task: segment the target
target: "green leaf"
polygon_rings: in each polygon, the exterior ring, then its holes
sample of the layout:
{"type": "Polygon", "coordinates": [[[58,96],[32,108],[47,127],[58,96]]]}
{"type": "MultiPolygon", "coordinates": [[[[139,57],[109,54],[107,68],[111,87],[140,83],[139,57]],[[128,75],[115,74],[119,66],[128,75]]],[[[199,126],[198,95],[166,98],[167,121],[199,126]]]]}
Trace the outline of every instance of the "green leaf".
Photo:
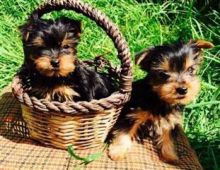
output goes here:
{"type": "Polygon", "coordinates": [[[77,160],[80,160],[85,161],[85,158],[79,156],[75,154],[75,151],[72,145],[67,147],[69,148],[67,149],[69,154],[74,158],[77,160]]]}
{"type": "Polygon", "coordinates": [[[91,154],[86,157],[81,157],[76,154],[74,149],[72,145],[67,147],[69,148],[67,149],[69,154],[72,155],[70,156],[74,158],[74,159],[83,161],[84,164],[88,164],[93,161],[98,159],[102,156],[103,152],[104,151],[101,151],[97,153],[91,154]]]}
{"type": "Polygon", "coordinates": [[[85,164],[87,164],[93,161],[98,159],[102,156],[103,152],[99,152],[97,153],[91,154],[85,159],[87,159],[87,163],[85,164]]]}

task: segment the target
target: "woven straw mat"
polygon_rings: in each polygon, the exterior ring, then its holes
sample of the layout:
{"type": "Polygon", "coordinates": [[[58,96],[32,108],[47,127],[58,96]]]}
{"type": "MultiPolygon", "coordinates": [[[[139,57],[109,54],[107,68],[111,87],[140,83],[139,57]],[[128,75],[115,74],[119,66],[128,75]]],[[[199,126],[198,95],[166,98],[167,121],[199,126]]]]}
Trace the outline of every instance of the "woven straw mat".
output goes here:
{"type": "MultiPolygon", "coordinates": [[[[0,170],[65,170],[69,169],[71,170],[78,169],[101,170],[116,170],[114,169],[123,170],[170,170],[201,170],[202,168],[194,152],[190,147],[186,138],[180,135],[177,135],[177,148],[180,159],[180,165],[172,165],[164,163],[160,161],[157,152],[150,141],[145,141],[143,145],[139,144],[135,144],[130,152],[124,160],[116,162],[110,160],[107,156],[105,151],[102,156],[102,157],[86,165],[80,165],[81,162],[70,157],[67,151],[43,146],[36,142],[28,138],[28,131],[21,117],[21,111],[20,104],[13,98],[9,87],[1,94],[0,101],[0,170]]],[[[92,149],[76,151],[79,156],[86,156],[92,153],[96,153],[101,149],[97,148],[92,149]]]]}

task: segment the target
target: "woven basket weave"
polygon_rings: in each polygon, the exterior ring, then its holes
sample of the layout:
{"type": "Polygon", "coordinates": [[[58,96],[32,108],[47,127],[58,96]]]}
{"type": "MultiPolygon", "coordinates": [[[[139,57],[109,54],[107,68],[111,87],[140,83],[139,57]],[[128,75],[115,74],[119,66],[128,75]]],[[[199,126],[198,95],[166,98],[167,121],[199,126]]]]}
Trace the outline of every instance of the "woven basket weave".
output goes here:
{"type": "Polygon", "coordinates": [[[68,145],[73,145],[75,149],[85,149],[94,147],[103,144],[109,131],[115,123],[124,104],[128,101],[130,97],[132,77],[131,68],[130,53],[126,42],[118,29],[106,16],[96,9],[78,0],[69,0],[63,1],[57,0],[50,0],[37,8],[29,18],[30,20],[37,16],[40,17],[44,14],[52,11],[63,10],[61,9],[73,10],[76,12],[81,13],[97,23],[96,24],[102,28],[112,40],[118,52],[118,57],[121,62],[120,72],[116,74],[119,75],[119,90],[110,95],[109,97],[98,100],[74,102],[65,102],[61,103],[56,101],[48,101],[44,99],[38,99],[34,96],[30,96],[25,90],[18,73],[13,79],[12,86],[13,93],[20,102],[22,107],[23,117],[27,124],[31,137],[47,145],[63,149],[66,149],[68,145]]]}

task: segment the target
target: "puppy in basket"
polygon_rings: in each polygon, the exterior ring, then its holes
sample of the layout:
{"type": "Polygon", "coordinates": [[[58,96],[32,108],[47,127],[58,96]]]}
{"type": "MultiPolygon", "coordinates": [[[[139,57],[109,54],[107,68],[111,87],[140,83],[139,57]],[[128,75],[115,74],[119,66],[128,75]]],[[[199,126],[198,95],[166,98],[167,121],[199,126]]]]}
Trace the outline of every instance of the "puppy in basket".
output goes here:
{"type": "Polygon", "coordinates": [[[202,49],[212,48],[213,44],[209,42],[201,40],[192,40],[187,43],[179,42],[169,45],[158,46],[142,52],[136,56],[136,64],[140,65],[141,68],[148,73],[146,77],[133,83],[133,89],[130,102],[126,105],[119,118],[113,131],[113,139],[109,147],[108,154],[112,160],[119,160],[125,157],[127,153],[131,148],[132,144],[135,140],[148,136],[152,138],[159,152],[161,160],[171,163],[176,163],[179,158],[175,148],[173,135],[174,129],[181,127],[181,112],[184,106],[193,100],[200,90],[200,82],[196,73],[202,61],[202,49]]]}
{"type": "Polygon", "coordinates": [[[78,100],[88,101],[95,99],[105,98],[111,94],[113,90],[109,79],[84,65],[77,59],[76,52],[77,52],[76,48],[80,38],[81,28],[81,22],[64,17],[54,20],[46,20],[35,17],[34,21],[30,21],[20,27],[22,35],[24,54],[25,56],[23,65],[20,71],[22,81],[23,81],[29,94],[40,99],[44,99],[62,102],[69,101],[80,101],[78,100]]]}

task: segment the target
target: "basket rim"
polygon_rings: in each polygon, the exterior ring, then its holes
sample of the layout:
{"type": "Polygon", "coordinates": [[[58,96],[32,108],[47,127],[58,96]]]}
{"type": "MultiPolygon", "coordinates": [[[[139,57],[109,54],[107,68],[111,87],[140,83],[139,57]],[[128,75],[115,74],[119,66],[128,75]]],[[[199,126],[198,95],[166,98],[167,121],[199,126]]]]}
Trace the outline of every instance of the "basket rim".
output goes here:
{"type": "Polygon", "coordinates": [[[30,96],[24,91],[23,87],[22,82],[18,74],[14,78],[12,82],[12,89],[13,93],[20,102],[32,108],[42,111],[46,112],[51,111],[68,113],[78,113],[80,112],[85,113],[89,113],[93,112],[95,113],[106,110],[106,109],[122,107],[130,98],[131,91],[132,87],[132,67],[130,53],[127,43],[122,34],[114,23],[104,14],[95,8],[86,3],[85,3],[80,0],[48,0],[33,11],[28,20],[33,20],[42,16],[47,13],[54,11],[58,11],[64,9],[69,10],[73,10],[78,13],[80,13],[92,20],[100,27],[104,30],[111,39],[113,41],[114,45],[118,52],[118,57],[121,62],[121,73],[119,79],[119,90],[113,93],[109,96],[98,100],[73,102],[75,101],[61,103],[56,101],[48,101],[44,99],[38,99],[34,96],[30,96]]]}
{"type": "Polygon", "coordinates": [[[119,108],[123,106],[130,98],[130,93],[121,93],[117,91],[113,93],[109,96],[105,98],[97,100],[85,101],[77,101],[79,102],[71,101],[62,102],[54,101],[49,101],[45,99],[39,99],[33,96],[29,96],[27,92],[26,93],[23,87],[22,81],[19,76],[20,75],[16,75],[13,79],[11,84],[12,90],[13,95],[18,99],[20,103],[25,105],[33,109],[44,112],[58,112],[66,114],[76,114],[77,112],[77,115],[85,114],[97,114],[100,112],[114,108],[119,108]]]}

